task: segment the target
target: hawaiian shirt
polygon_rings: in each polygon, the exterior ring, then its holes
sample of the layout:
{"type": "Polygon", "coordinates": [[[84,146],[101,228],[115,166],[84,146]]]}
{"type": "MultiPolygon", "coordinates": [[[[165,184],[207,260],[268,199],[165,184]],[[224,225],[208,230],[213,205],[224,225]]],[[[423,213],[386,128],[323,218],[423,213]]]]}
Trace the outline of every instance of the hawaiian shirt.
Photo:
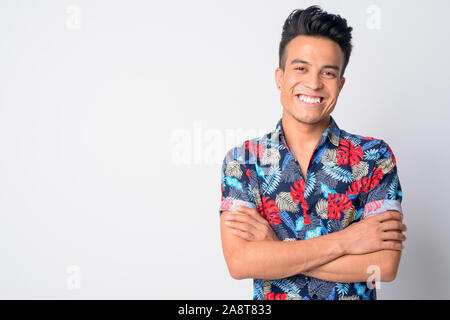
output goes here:
{"type": "MultiPolygon", "coordinates": [[[[310,159],[305,179],[303,178],[298,161],[286,142],[281,119],[277,122],[276,129],[258,138],[247,140],[228,151],[223,162],[221,174],[221,202],[219,212],[228,210],[235,211],[237,204],[256,209],[266,219],[281,241],[293,241],[307,239],[342,230],[350,224],[370,215],[392,210],[401,212],[402,192],[397,170],[396,159],[389,145],[383,140],[349,133],[339,128],[331,115],[330,124],[320,138],[310,159]]],[[[345,283],[335,283],[299,274],[285,278],[271,280],[253,279],[253,300],[281,299],[376,299],[376,289],[368,286],[365,282],[345,283]]]]}

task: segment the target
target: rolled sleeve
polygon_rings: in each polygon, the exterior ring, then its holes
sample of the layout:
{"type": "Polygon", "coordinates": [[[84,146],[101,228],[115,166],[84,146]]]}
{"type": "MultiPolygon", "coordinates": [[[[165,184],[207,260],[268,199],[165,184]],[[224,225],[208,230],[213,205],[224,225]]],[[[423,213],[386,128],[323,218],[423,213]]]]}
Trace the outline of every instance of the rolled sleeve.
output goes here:
{"type": "Polygon", "coordinates": [[[398,174],[396,159],[392,151],[392,150],[386,142],[382,141],[379,151],[379,157],[374,167],[371,175],[368,195],[364,206],[363,217],[391,210],[397,211],[403,214],[401,203],[402,203],[402,190],[398,174]]]}
{"type": "Polygon", "coordinates": [[[236,152],[236,148],[229,150],[223,161],[221,172],[221,200],[219,210],[219,214],[223,211],[236,211],[236,207],[240,205],[255,209],[257,208],[254,198],[253,190],[255,186],[252,186],[250,164],[245,164],[244,157],[238,155],[242,153],[236,152]]]}

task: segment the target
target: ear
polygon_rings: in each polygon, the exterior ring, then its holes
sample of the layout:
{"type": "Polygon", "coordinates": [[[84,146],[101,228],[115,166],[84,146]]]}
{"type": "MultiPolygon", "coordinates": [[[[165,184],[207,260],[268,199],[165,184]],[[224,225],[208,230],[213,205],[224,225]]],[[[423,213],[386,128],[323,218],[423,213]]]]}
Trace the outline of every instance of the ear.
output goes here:
{"type": "Polygon", "coordinates": [[[339,93],[342,89],[344,85],[346,78],[344,77],[343,76],[340,80],[339,91],[339,93]]]}
{"type": "Polygon", "coordinates": [[[277,89],[279,90],[281,89],[277,87],[282,85],[284,75],[284,71],[279,67],[275,69],[275,80],[277,89]]]}

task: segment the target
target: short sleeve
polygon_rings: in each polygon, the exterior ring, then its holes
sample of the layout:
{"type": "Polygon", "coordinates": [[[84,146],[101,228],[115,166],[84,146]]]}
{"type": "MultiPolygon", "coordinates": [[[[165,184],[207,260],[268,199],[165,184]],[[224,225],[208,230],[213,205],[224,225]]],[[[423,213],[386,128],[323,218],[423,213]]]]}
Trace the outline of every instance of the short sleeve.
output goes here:
{"type": "Polygon", "coordinates": [[[398,174],[396,159],[390,147],[386,142],[382,141],[378,151],[378,158],[372,172],[369,182],[369,189],[364,207],[363,217],[391,210],[397,211],[403,214],[401,205],[402,199],[402,190],[398,174]]]}
{"type": "Polygon", "coordinates": [[[223,161],[221,172],[221,201],[219,209],[220,213],[227,210],[236,211],[236,207],[239,205],[255,209],[257,208],[255,201],[254,189],[256,188],[254,180],[255,171],[250,169],[250,164],[246,164],[241,155],[241,152],[237,152],[237,148],[229,150],[223,161]]]}

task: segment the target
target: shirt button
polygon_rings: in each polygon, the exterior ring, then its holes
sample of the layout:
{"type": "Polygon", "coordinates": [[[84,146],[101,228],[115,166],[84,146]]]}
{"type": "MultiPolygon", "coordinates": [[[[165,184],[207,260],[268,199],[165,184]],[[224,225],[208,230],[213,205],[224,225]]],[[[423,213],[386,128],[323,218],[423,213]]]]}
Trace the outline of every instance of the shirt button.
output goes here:
{"type": "Polygon", "coordinates": [[[312,298],[315,299],[319,298],[318,297],[317,294],[313,294],[312,298]]]}
{"type": "Polygon", "coordinates": [[[311,209],[309,209],[305,212],[308,214],[311,214],[311,209]]]}

